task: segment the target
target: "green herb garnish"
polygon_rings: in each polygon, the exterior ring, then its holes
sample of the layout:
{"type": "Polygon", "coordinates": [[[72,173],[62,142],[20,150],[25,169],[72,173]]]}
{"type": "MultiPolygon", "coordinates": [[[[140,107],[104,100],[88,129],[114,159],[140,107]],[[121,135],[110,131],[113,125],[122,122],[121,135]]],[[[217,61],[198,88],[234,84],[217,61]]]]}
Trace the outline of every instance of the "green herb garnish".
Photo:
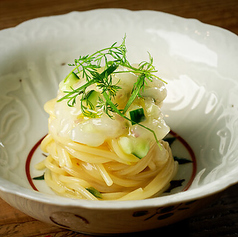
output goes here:
{"type": "MultiPolygon", "coordinates": [[[[101,115],[96,110],[94,105],[89,98],[92,91],[87,88],[94,84],[97,88],[101,90],[101,96],[98,96],[97,108],[103,110],[109,117],[113,118],[113,113],[117,114],[129,121],[133,123],[132,119],[127,117],[125,114],[135,99],[141,97],[140,93],[144,88],[147,80],[151,81],[155,78],[161,79],[153,74],[157,72],[157,71],[153,65],[153,59],[149,53],[149,62],[143,61],[136,67],[132,66],[129,62],[126,57],[127,50],[125,44],[125,36],[120,46],[116,46],[117,42],[111,46],[98,51],[90,55],[82,56],[75,60],[73,64],[68,64],[75,67],[73,69],[66,78],[70,77],[70,74],[75,73],[80,79],[80,75],[86,79],[86,83],[78,88],[64,91],[65,95],[57,101],[67,100],[68,106],[74,106],[76,103],[76,98],[81,94],[81,106],[83,115],[87,117],[94,118],[101,115]],[[117,84],[113,84],[112,79],[113,74],[125,73],[125,71],[120,70],[119,66],[126,68],[129,73],[134,73],[138,75],[138,78],[132,89],[131,94],[124,108],[123,109],[119,109],[117,104],[112,102],[117,93],[121,88],[117,84]],[[104,64],[104,69],[101,73],[99,70],[104,64]]],[[[138,122],[137,124],[153,133],[156,141],[159,145],[159,142],[154,131],[138,122]]]]}
{"type": "Polygon", "coordinates": [[[98,198],[102,199],[102,195],[98,190],[93,187],[86,188],[87,192],[88,191],[93,195],[98,198]]]}

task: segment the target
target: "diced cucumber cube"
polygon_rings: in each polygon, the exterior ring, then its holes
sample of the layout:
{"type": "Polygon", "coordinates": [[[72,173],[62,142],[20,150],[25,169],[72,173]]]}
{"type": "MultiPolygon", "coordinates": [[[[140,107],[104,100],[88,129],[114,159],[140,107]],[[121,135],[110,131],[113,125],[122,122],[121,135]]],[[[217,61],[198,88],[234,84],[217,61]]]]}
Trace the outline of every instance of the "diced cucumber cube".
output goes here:
{"type": "Polygon", "coordinates": [[[120,137],[119,142],[119,144],[123,151],[127,154],[131,154],[133,150],[133,145],[131,139],[127,137],[120,137]]]}
{"type": "Polygon", "coordinates": [[[119,140],[119,144],[122,150],[127,154],[131,154],[141,159],[146,156],[150,148],[150,143],[146,140],[141,138],[129,137],[121,137],[119,140]]]}
{"type": "Polygon", "coordinates": [[[94,90],[90,90],[92,91],[89,91],[87,97],[88,101],[90,101],[91,105],[93,108],[94,109],[95,109],[98,102],[99,96],[100,98],[100,93],[94,90]]]}
{"type": "Polygon", "coordinates": [[[70,90],[73,85],[78,82],[79,78],[74,72],[73,72],[69,74],[64,80],[60,82],[59,87],[59,88],[62,92],[70,90]]]}
{"type": "Polygon", "coordinates": [[[130,113],[130,117],[132,121],[132,125],[139,123],[145,120],[146,119],[143,108],[138,108],[140,109],[136,109],[129,112],[130,113]]]}

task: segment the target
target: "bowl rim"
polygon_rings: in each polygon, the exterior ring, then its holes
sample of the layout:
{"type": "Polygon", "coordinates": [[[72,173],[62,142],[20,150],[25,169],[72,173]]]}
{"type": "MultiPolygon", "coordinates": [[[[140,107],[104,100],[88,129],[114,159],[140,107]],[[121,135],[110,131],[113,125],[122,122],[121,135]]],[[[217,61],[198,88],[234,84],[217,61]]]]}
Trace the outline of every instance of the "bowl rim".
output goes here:
{"type": "MultiPolygon", "coordinates": [[[[222,191],[238,182],[238,178],[236,174],[238,173],[238,167],[235,167],[231,172],[214,181],[203,186],[167,196],[151,198],[143,200],[123,201],[97,201],[73,199],[57,196],[53,196],[49,194],[40,193],[36,191],[28,189],[0,177],[0,197],[2,192],[8,194],[14,195],[37,202],[55,205],[66,206],[79,207],[91,209],[118,209],[125,210],[123,209],[147,208],[172,205],[177,203],[186,202],[199,199],[204,198],[222,191]]],[[[135,11],[119,8],[102,8],[79,12],[80,11],[73,11],[65,14],[35,18],[21,23],[17,26],[1,30],[0,35],[2,31],[7,34],[17,28],[24,27],[28,27],[35,21],[52,18],[59,18],[76,14],[80,14],[97,11],[98,12],[111,11],[122,12],[128,14],[157,14],[169,16],[169,17],[183,21],[193,21],[201,26],[210,27],[226,34],[230,34],[238,40],[238,36],[234,33],[219,27],[204,23],[196,19],[190,18],[186,18],[155,10],[139,10],[135,11]]]]}
{"type": "Polygon", "coordinates": [[[37,17],[24,21],[14,26],[0,30],[0,32],[9,31],[11,31],[17,28],[22,27],[28,27],[28,25],[34,23],[35,21],[44,20],[52,18],[59,18],[72,15],[81,14],[86,14],[96,12],[109,12],[113,11],[118,13],[131,14],[159,14],[162,16],[167,16],[176,20],[185,21],[191,21],[195,22],[200,25],[207,26],[205,27],[210,27],[219,31],[226,32],[226,34],[234,35],[234,36],[238,37],[238,35],[231,31],[227,29],[214,25],[207,23],[205,23],[195,18],[188,18],[173,14],[157,10],[142,10],[144,9],[136,10],[132,10],[124,8],[102,8],[79,11],[76,10],[61,14],[50,15],[37,17]]]}

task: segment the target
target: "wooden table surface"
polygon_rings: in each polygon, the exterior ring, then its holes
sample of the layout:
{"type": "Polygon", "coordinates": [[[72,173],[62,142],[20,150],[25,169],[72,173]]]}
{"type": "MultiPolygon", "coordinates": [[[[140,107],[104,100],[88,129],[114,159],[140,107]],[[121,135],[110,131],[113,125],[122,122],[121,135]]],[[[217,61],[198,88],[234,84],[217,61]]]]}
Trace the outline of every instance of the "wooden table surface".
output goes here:
{"type": "MultiPolygon", "coordinates": [[[[0,30],[6,28],[13,27],[26,20],[38,17],[45,16],[62,14],[74,11],[82,11],[100,8],[124,8],[132,10],[157,10],[188,18],[196,18],[202,22],[218,26],[227,29],[238,35],[238,0],[166,0],[77,0],[0,0],[0,30]]],[[[238,184],[226,190],[221,194],[220,198],[208,207],[202,210],[191,218],[175,224],[171,226],[141,233],[144,236],[162,236],[174,234],[184,236],[238,236],[238,184]]],[[[82,234],[77,233],[40,222],[9,206],[7,203],[0,199],[0,236],[40,236],[44,237],[77,236],[87,236],[82,234]]]]}

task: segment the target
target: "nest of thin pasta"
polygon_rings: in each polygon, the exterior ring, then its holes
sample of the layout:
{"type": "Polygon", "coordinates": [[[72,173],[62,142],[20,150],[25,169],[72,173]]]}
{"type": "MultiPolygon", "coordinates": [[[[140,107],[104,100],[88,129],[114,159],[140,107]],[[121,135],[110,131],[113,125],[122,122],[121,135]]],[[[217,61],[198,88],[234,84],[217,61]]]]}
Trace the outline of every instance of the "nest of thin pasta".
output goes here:
{"type": "Polygon", "coordinates": [[[52,134],[48,134],[41,143],[41,149],[48,154],[47,158],[36,166],[37,169],[46,169],[45,174],[45,180],[47,184],[53,191],[62,196],[73,198],[95,200],[131,200],[144,199],[157,196],[165,191],[177,170],[177,164],[174,160],[168,143],[161,140],[160,147],[156,142],[152,145],[147,155],[141,159],[139,159],[133,155],[129,155],[122,152],[118,144],[117,139],[113,139],[98,147],[92,147],[67,139],[52,134]],[[95,195],[92,189],[97,191],[95,195]]]}

